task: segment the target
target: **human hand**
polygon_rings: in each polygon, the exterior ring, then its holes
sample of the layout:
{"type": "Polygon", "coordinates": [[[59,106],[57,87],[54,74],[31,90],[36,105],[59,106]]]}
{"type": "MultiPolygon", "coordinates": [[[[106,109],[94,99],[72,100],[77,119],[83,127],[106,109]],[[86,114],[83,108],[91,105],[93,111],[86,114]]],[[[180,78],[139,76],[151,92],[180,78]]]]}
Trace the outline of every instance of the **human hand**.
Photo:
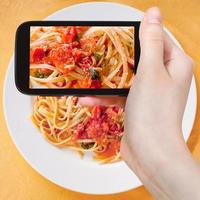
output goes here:
{"type": "Polygon", "coordinates": [[[198,165],[189,152],[182,135],[182,120],[192,77],[193,73],[193,65],[191,59],[173,43],[163,30],[161,15],[157,8],[152,8],[147,11],[141,24],[140,31],[141,54],[138,69],[127,99],[125,110],[125,133],[122,140],[121,149],[121,153],[123,158],[130,167],[138,176],[149,191],[158,199],[200,199],[200,195],[197,188],[200,183],[200,170],[198,165]]]}

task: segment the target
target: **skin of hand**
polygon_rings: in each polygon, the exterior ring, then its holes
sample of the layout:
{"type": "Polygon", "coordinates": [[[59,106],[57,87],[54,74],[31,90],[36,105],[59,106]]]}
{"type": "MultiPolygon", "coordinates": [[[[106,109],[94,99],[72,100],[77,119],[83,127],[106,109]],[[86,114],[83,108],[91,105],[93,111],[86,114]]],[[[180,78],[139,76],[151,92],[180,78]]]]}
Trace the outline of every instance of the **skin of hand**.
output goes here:
{"type": "Polygon", "coordinates": [[[128,165],[137,175],[146,187],[156,199],[185,200],[193,200],[200,199],[200,167],[189,151],[184,141],[182,134],[182,121],[193,72],[193,64],[190,58],[172,42],[168,36],[163,30],[162,19],[158,8],[151,8],[144,15],[140,28],[140,37],[141,53],[137,73],[134,80],[127,99],[123,98],[118,99],[106,97],[102,98],[94,97],[86,97],[80,98],[79,102],[84,105],[94,106],[98,104],[123,106],[126,101],[125,110],[125,133],[122,140],[121,149],[121,154],[124,160],[128,165]]]}

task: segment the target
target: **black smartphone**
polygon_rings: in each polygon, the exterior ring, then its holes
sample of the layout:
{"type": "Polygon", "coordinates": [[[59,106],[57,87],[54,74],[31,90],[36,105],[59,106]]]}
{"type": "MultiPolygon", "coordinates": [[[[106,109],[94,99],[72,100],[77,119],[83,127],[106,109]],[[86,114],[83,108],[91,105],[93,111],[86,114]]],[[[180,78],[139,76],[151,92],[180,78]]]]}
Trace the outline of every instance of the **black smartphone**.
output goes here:
{"type": "Polygon", "coordinates": [[[30,95],[40,95],[51,96],[64,95],[83,96],[102,95],[113,96],[111,95],[127,96],[133,79],[136,72],[140,54],[139,35],[139,28],[140,22],[136,21],[28,21],[19,26],[16,33],[15,54],[15,80],[16,86],[20,92],[30,95]]]}

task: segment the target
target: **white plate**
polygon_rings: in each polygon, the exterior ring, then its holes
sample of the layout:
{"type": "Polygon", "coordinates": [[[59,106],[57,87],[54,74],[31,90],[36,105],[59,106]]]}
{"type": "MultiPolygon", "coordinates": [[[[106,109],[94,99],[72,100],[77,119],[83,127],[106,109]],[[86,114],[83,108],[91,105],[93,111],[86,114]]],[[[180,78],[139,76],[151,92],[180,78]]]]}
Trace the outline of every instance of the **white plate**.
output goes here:
{"type": "MultiPolygon", "coordinates": [[[[18,149],[28,163],[39,173],[51,181],[65,188],[84,193],[97,194],[107,194],[116,193],[129,190],[141,185],[141,184],[137,177],[131,171],[124,162],[119,162],[114,164],[100,165],[86,157],[83,161],[77,154],[70,150],[62,150],[48,143],[33,125],[29,119],[29,117],[32,111],[32,104],[31,97],[19,93],[15,87],[14,80],[14,62],[12,57],[9,65],[4,87],[4,110],[7,124],[11,136],[18,149]]],[[[72,6],[58,11],[47,18],[49,20],[120,20],[141,20],[142,16],[142,12],[133,8],[123,5],[112,3],[88,3],[72,6]]],[[[192,83],[183,122],[183,128],[184,138],[187,139],[192,128],[196,109],[196,92],[195,83],[193,79],[192,83]]],[[[179,43],[174,39],[177,44],[179,43]]]]}

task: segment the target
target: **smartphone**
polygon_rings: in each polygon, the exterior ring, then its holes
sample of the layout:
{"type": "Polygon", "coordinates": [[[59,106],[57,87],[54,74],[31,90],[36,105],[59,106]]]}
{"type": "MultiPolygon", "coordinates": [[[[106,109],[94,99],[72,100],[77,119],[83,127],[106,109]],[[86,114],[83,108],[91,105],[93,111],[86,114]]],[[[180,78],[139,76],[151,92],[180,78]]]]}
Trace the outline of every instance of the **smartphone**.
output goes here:
{"type": "Polygon", "coordinates": [[[20,92],[30,95],[36,95],[55,96],[64,95],[83,96],[102,95],[111,96],[115,95],[122,96],[127,96],[132,82],[136,73],[140,54],[139,33],[139,28],[140,22],[136,21],[28,21],[19,26],[16,33],[15,48],[15,80],[16,86],[20,92]]]}

